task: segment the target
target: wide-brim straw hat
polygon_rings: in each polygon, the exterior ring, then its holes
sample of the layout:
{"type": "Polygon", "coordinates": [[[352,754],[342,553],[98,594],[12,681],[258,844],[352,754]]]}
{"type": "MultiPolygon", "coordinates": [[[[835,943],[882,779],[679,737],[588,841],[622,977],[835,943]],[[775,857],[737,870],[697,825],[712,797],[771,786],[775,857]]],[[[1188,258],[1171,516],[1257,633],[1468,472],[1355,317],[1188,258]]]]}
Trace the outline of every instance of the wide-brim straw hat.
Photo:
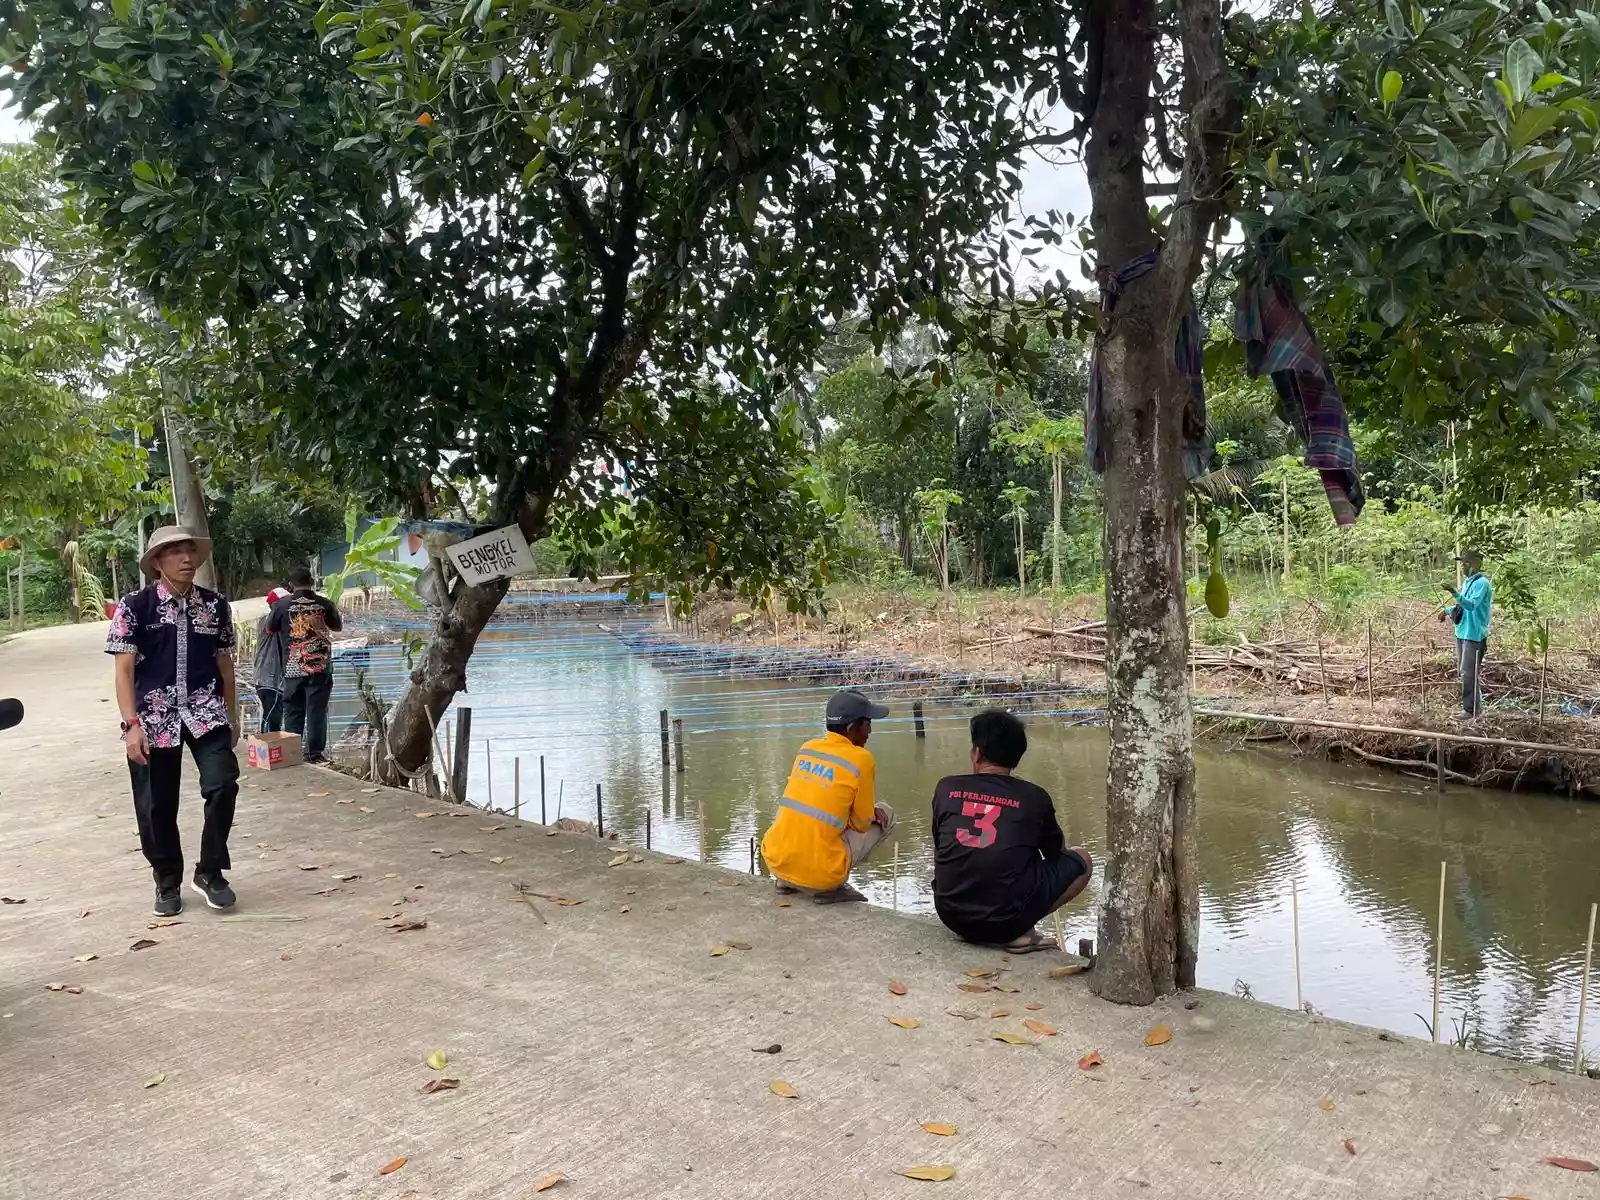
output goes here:
{"type": "Polygon", "coordinates": [[[212,551],[212,539],[197,535],[185,526],[167,526],[156,530],[151,536],[139,563],[142,572],[149,577],[157,573],[154,564],[155,557],[164,548],[183,541],[190,541],[196,544],[199,557],[197,566],[209,558],[212,551]]]}

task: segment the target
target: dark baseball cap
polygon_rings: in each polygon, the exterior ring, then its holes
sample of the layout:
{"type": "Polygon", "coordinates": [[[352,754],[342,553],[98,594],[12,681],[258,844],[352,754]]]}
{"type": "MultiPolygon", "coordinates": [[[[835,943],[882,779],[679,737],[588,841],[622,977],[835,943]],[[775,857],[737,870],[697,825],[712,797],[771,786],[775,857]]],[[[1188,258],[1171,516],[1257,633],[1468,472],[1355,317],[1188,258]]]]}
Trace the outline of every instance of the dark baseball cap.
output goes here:
{"type": "Polygon", "coordinates": [[[879,719],[889,716],[889,707],[871,702],[861,691],[854,689],[845,689],[834,694],[827,703],[825,720],[829,723],[850,723],[863,719],[879,719]]]}

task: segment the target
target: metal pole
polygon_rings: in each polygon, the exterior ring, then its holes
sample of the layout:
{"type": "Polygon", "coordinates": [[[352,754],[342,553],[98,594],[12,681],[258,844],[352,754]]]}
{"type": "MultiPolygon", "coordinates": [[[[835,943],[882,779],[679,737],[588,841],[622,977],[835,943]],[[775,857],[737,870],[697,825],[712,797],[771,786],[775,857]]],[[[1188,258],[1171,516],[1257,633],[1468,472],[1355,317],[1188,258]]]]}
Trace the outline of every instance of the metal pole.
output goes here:
{"type": "Polygon", "coordinates": [[[485,745],[486,777],[487,795],[486,810],[494,811],[492,783],[492,756],[490,739],[486,738],[485,745]]]}
{"type": "Polygon", "coordinates": [[[913,702],[913,712],[915,736],[920,739],[927,737],[924,720],[923,702],[919,699],[913,702]]]}
{"type": "Polygon", "coordinates": [[[676,761],[676,772],[681,774],[685,771],[683,740],[683,724],[681,718],[673,718],[672,724],[676,761]]]}
{"type": "Polygon", "coordinates": [[[1583,1067],[1583,1032],[1588,986],[1592,962],[1592,955],[1597,913],[1600,904],[1592,903],[1589,922],[1583,974],[1580,990],[1580,1005],[1578,1017],[1577,1038],[1574,1062],[1574,1073],[1581,1074],[1583,1067]]]}
{"type": "Polygon", "coordinates": [[[603,807],[602,800],[602,786],[596,783],[596,804],[597,826],[598,835],[602,840],[604,837],[603,807]]]}
{"type": "Polygon", "coordinates": [[[513,816],[520,820],[520,757],[514,757],[514,803],[513,816]]]}
{"type": "Polygon", "coordinates": [[[667,765],[670,759],[669,738],[669,711],[664,708],[659,711],[660,727],[660,735],[661,755],[663,766],[667,765]]]}
{"type": "Polygon", "coordinates": [[[539,765],[540,789],[540,825],[547,825],[546,800],[546,785],[545,756],[540,754],[539,765]]]}
{"type": "Polygon", "coordinates": [[[1432,1022],[1432,1040],[1436,1045],[1439,1040],[1440,975],[1442,968],[1442,929],[1444,909],[1447,862],[1441,862],[1441,866],[1436,941],[1436,956],[1433,993],[1432,1022]]]}
{"type": "Polygon", "coordinates": [[[652,828],[653,822],[651,809],[646,808],[646,846],[647,850],[652,848],[652,828]]]}
{"type": "Polygon", "coordinates": [[[892,857],[892,911],[898,913],[898,867],[899,851],[898,840],[893,844],[892,857]]]}
{"type": "Polygon", "coordinates": [[[458,802],[466,800],[469,774],[470,735],[472,711],[471,707],[458,708],[458,727],[454,751],[454,777],[453,786],[458,802]]]}

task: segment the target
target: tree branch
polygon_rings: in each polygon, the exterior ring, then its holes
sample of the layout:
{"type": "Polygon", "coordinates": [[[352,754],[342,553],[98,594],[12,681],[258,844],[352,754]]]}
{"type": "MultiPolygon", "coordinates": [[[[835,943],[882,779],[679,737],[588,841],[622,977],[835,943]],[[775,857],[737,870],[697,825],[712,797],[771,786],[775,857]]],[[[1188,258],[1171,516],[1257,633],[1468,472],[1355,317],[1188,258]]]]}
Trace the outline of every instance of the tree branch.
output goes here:
{"type": "Polygon", "coordinates": [[[1230,148],[1239,126],[1238,100],[1227,70],[1223,50],[1223,23],[1219,0],[1178,0],[1178,14],[1185,65],[1185,88],[1192,100],[1184,164],[1161,265],[1160,288],[1171,312],[1179,307],[1198,273],[1202,255],[1214,224],[1224,210],[1230,148]]]}

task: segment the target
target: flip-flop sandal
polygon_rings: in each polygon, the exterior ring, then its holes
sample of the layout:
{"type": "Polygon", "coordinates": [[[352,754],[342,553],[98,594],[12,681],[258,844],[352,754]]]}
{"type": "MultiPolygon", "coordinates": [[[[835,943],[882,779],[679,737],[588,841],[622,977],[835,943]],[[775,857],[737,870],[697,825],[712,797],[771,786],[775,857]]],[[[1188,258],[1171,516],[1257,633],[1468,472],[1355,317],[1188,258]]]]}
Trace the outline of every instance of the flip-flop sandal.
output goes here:
{"type": "Polygon", "coordinates": [[[794,895],[799,893],[799,889],[780,880],[774,880],[774,888],[777,894],[782,895],[794,895]]]}
{"type": "Polygon", "coordinates": [[[1020,955],[1057,949],[1057,944],[1053,938],[1042,935],[1036,930],[1031,930],[1027,941],[1020,945],[1012,943],[997,945],[995,948],[1012,955],[1020,955]]]}
{"type": "Polygon", "coordinates": [[[826,905],[847,902],[863,902],[868,898],[848,883],[832,891],[815,894],[813,898],[813,902],[820,905],[826,905]]]}

